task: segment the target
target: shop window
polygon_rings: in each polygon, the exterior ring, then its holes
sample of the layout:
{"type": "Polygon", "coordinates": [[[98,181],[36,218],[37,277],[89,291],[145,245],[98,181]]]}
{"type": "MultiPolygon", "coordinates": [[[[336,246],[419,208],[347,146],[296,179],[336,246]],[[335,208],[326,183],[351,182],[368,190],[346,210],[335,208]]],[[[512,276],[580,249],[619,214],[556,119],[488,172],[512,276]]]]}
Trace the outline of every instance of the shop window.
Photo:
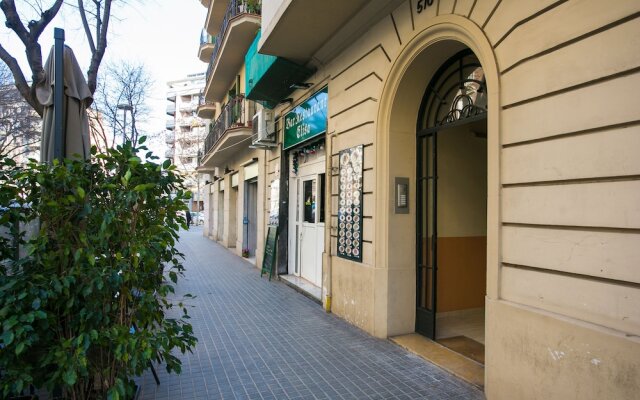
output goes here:
{"type": "Polygon", "coordinates": [[[314,179],[303,181],[304,208],[304,218],[303,222],[314,223],[316,222],[316,199],[315,195],[316,189],[316,180],[314,179]]]}

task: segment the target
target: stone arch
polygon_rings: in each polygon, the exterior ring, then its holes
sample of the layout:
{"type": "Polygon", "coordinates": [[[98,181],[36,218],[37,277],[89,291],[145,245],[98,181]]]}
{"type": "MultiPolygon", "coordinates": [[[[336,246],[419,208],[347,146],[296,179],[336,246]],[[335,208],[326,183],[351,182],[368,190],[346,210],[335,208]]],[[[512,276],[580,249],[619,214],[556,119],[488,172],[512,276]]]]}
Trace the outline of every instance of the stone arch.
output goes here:
{"type": "Polygon", "coordinates": [[[415,168],[416,122],[421,99],[428,81],[439,66],[452,55],[464,48],[470,48],[479,59],[485,72],[488,90],[488,150],[487,257],[487,297],[493,299],[498,298],[499,248],[500,139],[499,118],[500,103],[498,66],[490,43],[480,28],[471,21],[463,17],[452,15],[434,17],[421,31],[417,31],[398,54],[386,78],[380,101],[376,138],[377,191],[375,217],[377,221],[375,258],[380,276],[376,280],[376,291],[382,289],[386,295],[376,297],[376,312],[375,335],[385,337],[413,332],[415,321],[415,253],[415,195],[410,192],[410,214],[394,214],[394,177],[410,177],[410,188],[415,188],[415,168]]]}

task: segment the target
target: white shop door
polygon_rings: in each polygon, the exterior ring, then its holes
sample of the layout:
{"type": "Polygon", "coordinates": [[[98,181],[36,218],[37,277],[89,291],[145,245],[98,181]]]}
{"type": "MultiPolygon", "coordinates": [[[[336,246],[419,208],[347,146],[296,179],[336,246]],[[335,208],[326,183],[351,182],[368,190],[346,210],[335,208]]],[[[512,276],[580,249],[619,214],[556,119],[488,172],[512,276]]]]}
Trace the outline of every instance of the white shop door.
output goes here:
{"type": "Polygon", "coordinates": [[[324,231],[325,225],[323,216],[324,208],[322,207],[324,195],[324,174],[315,173],[302,176],[303,171],[301,167],[300,176],[291,178],[289,188],[290,192],[289,245],[289,273],[301,277],[319,287],[322,285],[322,254],[324,250],[324,231]]]}

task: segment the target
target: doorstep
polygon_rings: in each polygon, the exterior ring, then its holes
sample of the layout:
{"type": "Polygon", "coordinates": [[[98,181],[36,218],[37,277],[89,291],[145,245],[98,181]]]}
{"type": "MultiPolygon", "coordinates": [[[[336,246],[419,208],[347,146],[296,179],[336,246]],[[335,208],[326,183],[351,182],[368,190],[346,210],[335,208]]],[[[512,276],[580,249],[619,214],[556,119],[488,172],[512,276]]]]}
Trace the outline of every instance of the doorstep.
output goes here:
{"type": "Polygon", "coordinates": [[[445,370],[473,385],[481,389],[484,387],[484,367],[483,365],[417,333],[388,338],[393,342],[445,370]]]}
{"type": "Polygon", "coordinates": [[[279,275],[279,280],[312,300],[318,304],[322,305],[321,296],[322,290],[321,288],[302,278],[294,275],[279,275]]]}

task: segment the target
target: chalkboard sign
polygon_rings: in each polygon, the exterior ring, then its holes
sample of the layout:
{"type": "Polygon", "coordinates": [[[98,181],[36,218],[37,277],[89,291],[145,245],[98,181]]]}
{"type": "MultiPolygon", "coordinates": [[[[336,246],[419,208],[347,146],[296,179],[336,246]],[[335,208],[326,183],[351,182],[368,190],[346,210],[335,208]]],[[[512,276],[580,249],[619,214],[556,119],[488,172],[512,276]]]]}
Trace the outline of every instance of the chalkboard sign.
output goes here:
{"type": "Polygon", "coordinates": [[[265,243],[265,247],[262,267],[261,274],[261,278],[264,273],[268,274],[270,280],[271,278],[276,257],[276,246],[278,235],[278,230],[276,225],[268,225],[268,231],[265,243]]]}

